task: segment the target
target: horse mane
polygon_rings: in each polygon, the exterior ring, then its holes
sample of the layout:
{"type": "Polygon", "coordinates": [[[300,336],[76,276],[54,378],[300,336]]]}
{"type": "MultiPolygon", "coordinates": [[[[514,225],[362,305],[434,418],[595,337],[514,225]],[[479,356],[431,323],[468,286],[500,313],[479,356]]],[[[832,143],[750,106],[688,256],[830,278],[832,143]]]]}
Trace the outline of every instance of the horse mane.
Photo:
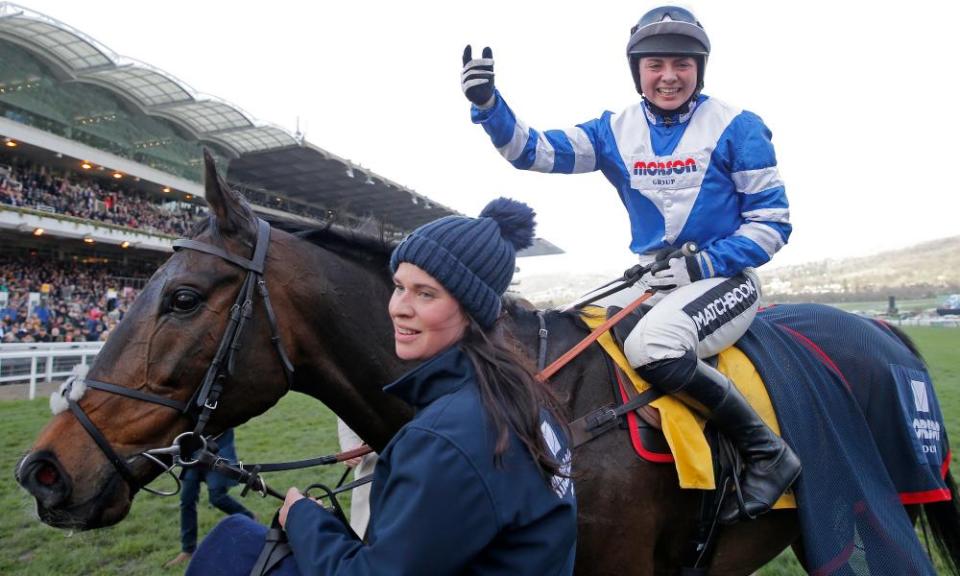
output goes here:
{"type": "MultiPolygon", "coordinates": [[[[382,225],[372,226],[373,221],[363,222],[356,225],[343,225],[331,221],[320,224],[311,224],[295,222],[286,219],[257,214],[275,228],[281,230],[315,245],[354,259],[381,261],[387,260],[399,241],[387,237],[382,225]]],[[[212,214],[197,222],[186,236],[193,238],[211,229],[214,234],[218,234],[212,214]]]]}
{"type": "Polygon", "coordinates": [[[887,322],[882,322],[883,326],[891,332],[906,346],[908,350],[922,362],[926,366],[927,362],[911,337],[905,333],[902,329],[897,326],[887,322]]]}
{"type": "MultiPolygon", "coordinates": [[[[366,221],[356,225],[344,225],[330,221],[316,225],[296,222],[286,219],[260,214],[271,226],[289,233],[314,245],[322,247],[347,257],[369,261],[383,262],[387,261],[400,240],[388,238],[382,225],[371,226],[375,221],[366,221]]],[[[537,312],[542,312],[547,319],[562,318],[576,323],[587,329],[578,312],[549,309],[538,310],[536,306],[519,295],[507,293],[503,300],[504,311],[510,317],[519,322],[535,322],[537,312]]],[[[197,222],[187,237],[195,237],[211,227],[213,215],[197,222]]]]}
{"type": "Polygon", "coordinates": [[[344,255],[359,255],[379,260],[384,260],[389,258],[399,241],[387,237],[382,225],[371,231],[366,223],[350,226],[329,222],[318,225],[301,224],[280,220],[270,222],[272,226],[285,231],[312,244],[323,247],[344,255]]]}
{"type": "Polygon", "coordinates": [[[527,300],[515,294],[507,293],[503,299],[503,307],[506,314],[516,322],[526,323],[527,322],[537,323],[536,316],[538,312],[542,313],[548,322],[553,319],[563,319],[575,323],[587,331],[588,328],[582,319],[579,310],[539,309],[527,300]]]}

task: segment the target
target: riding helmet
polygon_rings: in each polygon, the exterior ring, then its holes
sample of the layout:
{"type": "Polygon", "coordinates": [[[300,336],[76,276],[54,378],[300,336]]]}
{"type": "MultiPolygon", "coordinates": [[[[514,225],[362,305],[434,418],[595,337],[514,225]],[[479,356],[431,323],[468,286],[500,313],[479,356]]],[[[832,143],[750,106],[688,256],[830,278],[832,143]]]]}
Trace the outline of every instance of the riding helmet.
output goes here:
{"type": "Polygon", "coordinates": [[[690,56],[696,59],[698,66],[698,82],[694,97],[702,90],[707,60],[710,52],[710,41],[703,27],[691,11],[675,6],[662,6],[648,11],[631,30],[631,34],[626,50],[631,72],[637,92],[642,94],[638,64],[641,57],[656,55],[671,55],[690,56]]]}

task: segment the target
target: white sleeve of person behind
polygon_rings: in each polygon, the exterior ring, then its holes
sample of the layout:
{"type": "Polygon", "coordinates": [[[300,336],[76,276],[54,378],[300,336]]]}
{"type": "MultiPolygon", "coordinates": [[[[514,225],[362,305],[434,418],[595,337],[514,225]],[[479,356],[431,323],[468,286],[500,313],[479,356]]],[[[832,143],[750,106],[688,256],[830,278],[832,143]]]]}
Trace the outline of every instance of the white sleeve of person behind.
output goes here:
{"type": "MultiPolygon", "coordinates": [[[[350,518],[351,528],[362,538],[366,530],[370,515],[369,496],[371,485],[368,483],[353,490],[351,495],[350,518]]],[[[346,451],[356,448],[363,444],[363,440],[338,417],[337,421],[338,431],[338,438],[341,450],[346,451]]],[[[362,457],[360,464],[354,468],[354,479],[362,478],[372,473],[377,461],[377,453],[370,453],[362,457]]]]}
{"type": "Polygon", "coordinates": [[[548,448],[557,462],[560,463],[560,475],[555,475],[551,480],[551,484],[558,497],[562,498],[568,495],[572,496],[574,488],[570,475],[572,454],[570,450],[561,443],[555,430],[551,424],[546,421],[542,421],[541,426],[541,433],[548,448]]]}

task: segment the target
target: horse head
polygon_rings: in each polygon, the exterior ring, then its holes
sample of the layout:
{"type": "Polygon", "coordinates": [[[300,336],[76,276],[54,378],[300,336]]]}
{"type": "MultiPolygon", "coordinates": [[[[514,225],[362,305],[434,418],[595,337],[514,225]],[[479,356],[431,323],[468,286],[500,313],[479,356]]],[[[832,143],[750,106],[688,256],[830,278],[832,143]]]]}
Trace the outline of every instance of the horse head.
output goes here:
{"type": "MultiPolygon", "coordinates": [[[[147,451],[172,445],[182,433],[215,434],[264,412],[291,388],[312,394],[329,405],[374,447],[381,448],[409,415],[409,407],[392,404],[379,389],[402,369],[395,359],[368,356],[363,363],[343,356],[340,346],[361,341],[363,329],[344,326],[338,287],[348,283],[340,276],[364,265],[347,262],[293,235],[270,229],[220,177],[211,156],[206,154],[205,193],[210,215],[187,238],[175,242],[175,253],[155,272],[84,376],[54,398],[61,411],[43,428],[31,449],[17,465],[16,480],[35,497],[40,520],[55,527],[86,529],[112,525],[126,517],[136,492],[165,470],[147,451]]],[[[384,305],[378,315],[357,319],[358,324],[380,324],[373,333],[390,334],[384,305]]],[[[386,301],[390,289],[384,266],[374,297],[386,301]]]]}

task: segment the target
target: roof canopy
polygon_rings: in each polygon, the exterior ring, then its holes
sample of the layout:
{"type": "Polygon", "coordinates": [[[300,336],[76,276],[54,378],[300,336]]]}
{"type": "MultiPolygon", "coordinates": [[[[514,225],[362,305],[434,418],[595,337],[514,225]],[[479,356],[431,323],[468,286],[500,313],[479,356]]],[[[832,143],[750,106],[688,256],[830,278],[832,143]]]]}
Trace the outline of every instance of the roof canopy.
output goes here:
{"type": "MultiPolygon", "coordinates": [[[[262,206],[319,218],[351,222],[372,221],[394,235],[401,235],[420,225],[456,211],[307,142],[281,127],[258,121],[232,103],[197,91],[167,72],[116,53],[89,36],[60,21],[9,2],[0,2],[0,113],[6,118],[195,182],[201,181],[200,147],[211,147],[221,161],[231,156],[228,178],[262,206]]],[[[520,256],[562,253],[557,247],[539,238],[520,256]]]]}
{"type": "Polygon", "coordinates": [[[68,25],[44,15],[11,3],[0,3],[0,36],[21,45],[54,66],[65,79],[100,85],[114,91],[135,104],[146,114],[166,118],[182,127],[198,140],[218,143],[234,155],[287,146],[295,146],[300,142],[294,135],[279,127],[257,121],[235,105],[212,96],[200,94],[171,74],[132,59],[120,56],[95,40],[68,25]]]}
{"type": "Polygon", "coordinates": [[[228,173],[229,181],[269,191],[289,200],[322,208],[333,219],[342,214],[349,214],[362,218],[373,218],[388,225],[388,230],[403,233],[439,217],[457,213],[453,210],[441,205],[409,189],[310,145],[299,147],[245,154],[231,161],[228,173]]]}

